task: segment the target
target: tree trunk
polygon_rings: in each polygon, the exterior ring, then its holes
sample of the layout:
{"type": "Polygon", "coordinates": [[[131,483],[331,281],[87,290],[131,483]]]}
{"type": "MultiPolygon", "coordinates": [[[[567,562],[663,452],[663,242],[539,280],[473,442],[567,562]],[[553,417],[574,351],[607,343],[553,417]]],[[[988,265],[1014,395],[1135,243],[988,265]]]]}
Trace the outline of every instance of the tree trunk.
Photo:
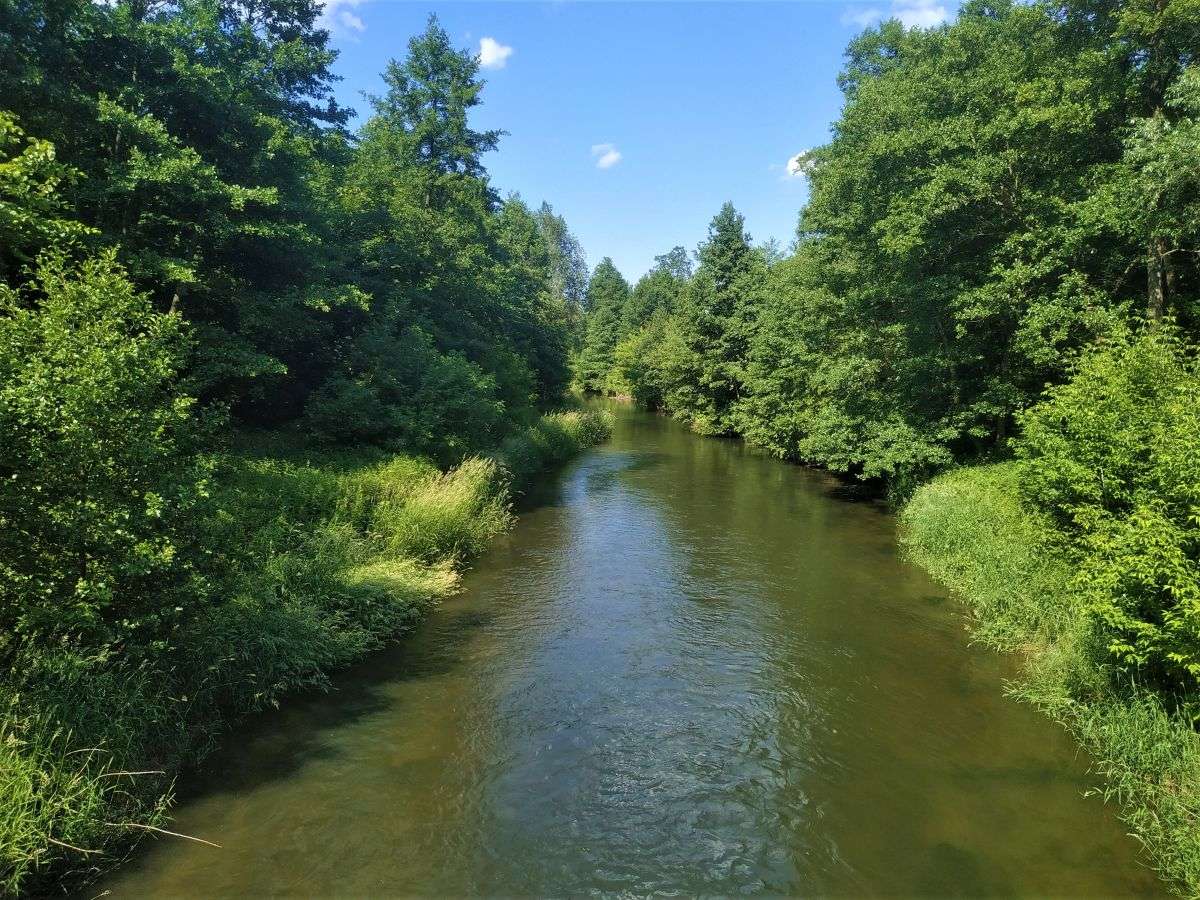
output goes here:
{"type": "Polygon", "coordinates": [[[1165,315],[1167,304],[1167,266],[1165,241],[1156,238],[1148,247],[1147,272],[1147,318],[1154,323],[1160,322],[1165,315]]]}
{"type": "Polygon", "coordinates": [[[186,294],[187,284],[180,282],[177,285],[168,310],[168,314],[175,315],[175,314],[182,315],[181,303],[186,294]]]}

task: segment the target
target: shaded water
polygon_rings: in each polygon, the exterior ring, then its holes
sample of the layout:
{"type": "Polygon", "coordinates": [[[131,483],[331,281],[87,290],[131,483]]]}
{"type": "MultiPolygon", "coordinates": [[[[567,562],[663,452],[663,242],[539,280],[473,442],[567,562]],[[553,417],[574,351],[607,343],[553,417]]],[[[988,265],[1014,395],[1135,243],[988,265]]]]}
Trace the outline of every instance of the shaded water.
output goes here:
{"type": "Polygon", "coordinates": [[[618,406],[615,438],[544,485],[515,530],[479,561],[462,596],[448,603],[400,645],[339,678],[336,693],[296,701],[240,730],[188,785],[173,828],[224,844],[221,850],[181,841],[155,841],[104,886],[118,896],[577,894],[586,893],[1118,896],[1159,892],[1109,808],[1082,793],[1094,781],[1065,734],[1033,710],[1002,697],[1003,658],[967,644],[960,609],[920,572],[897,559],[893,521],[872,505],[839,499],[834,484],[818,474],[759,456],[736,443],[698,438],[661,419],[618,406]]]}

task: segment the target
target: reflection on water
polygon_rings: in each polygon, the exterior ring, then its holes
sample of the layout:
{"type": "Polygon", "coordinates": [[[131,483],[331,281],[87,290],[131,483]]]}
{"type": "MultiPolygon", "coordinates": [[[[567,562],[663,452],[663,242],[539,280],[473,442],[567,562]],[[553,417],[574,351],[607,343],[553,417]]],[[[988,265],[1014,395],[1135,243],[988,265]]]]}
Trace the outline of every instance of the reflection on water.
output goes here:
{"type": "Polygon", "coordinates": [[[897,560],[892,520],[872,504],[842,500],[823,476],[759,456],[734,442],[700,439],[661,419],[619,406],[615,438],[540,489],[515,531],[480,560],[465,589],[401,644],[342,676],[332,694],[295,701],[231,736],[227,748],[187,783],[175,827],[223,844],[220,850],[180,841],[153,843],[105,886],[116,896],[196,896],[593,893],[1114,896],[1159,892],[1112,813],[1087,788],[1086,763],[1055,725],[1001,695],[1005,660],[968,644],[957,606],[919,572],[897,560]]]}

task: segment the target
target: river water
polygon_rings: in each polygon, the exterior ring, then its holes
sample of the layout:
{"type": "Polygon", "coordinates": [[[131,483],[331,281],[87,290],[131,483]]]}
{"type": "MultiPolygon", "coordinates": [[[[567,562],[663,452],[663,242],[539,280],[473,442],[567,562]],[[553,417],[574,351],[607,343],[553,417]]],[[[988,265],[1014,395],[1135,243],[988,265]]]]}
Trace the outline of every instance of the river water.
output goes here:
{"type": "Polygon", "coordinates": [[[897,558],[893,519],[870,503],[853,501],[822,474],[769,459],[735,442],[699,438],[663,419],[616,405],[614,438],[547,481],[528,500],[515,530],[478,561],[464,589],[400,644],[339,677],[334,693],[294,700],[229,736],[226,748],[185,781],[173,828],[222,844],[221,850],[177,839],[150,841],[103,887],[116,896],[707,894],[1105,896],[1153,895],[1162,891],[1110,809],[1088,789],[1087,761],[1054,724],[1001,693],[1010,660],[969,644],[960,607],[919,571],[897,558]]]}

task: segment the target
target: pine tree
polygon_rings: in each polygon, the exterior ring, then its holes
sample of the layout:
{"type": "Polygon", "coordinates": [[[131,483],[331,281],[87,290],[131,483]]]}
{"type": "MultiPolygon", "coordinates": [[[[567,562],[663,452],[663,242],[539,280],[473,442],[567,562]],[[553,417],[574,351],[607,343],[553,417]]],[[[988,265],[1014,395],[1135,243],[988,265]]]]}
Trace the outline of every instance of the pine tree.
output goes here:
{"type": "Polygon", "coordinates": [[[613,363],[613,351],[621,336],[621,316],[630,295],[630,287],[609,257],[605,257],[597,266],[590,281],[587,294],[589,314],[584,344],[577,363],[577,378],[586,390],[604,391],[613,363]]]}

